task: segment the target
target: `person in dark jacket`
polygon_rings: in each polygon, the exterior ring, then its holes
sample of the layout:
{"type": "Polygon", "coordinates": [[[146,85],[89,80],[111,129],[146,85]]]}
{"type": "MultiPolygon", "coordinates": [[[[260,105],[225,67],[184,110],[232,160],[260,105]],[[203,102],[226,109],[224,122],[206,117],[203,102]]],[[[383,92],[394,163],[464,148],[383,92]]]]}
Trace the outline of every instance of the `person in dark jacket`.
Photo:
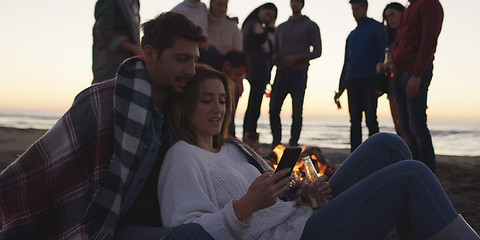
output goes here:
{"type": "Polygon", "coordinates": [[[353,15],[358,25],[349,35],[346,41],[345,58],[339,85],[339,92],[335,94],[334,99],[337,100],[343,93],[346,88],[348,92],[348,102],[351,126],[350,135],[350,144],[352,153],[362,141],[362,115],[365,111],[366,124],[369,131],[369,136],[379,132],[377,117],[377,96],[375,92],[377,83],[381,76],[379,73],[381,69],[385,58],[386,34],[383,25],[379,22],[371,18],[367,18],[368,0],[350,0],[353,15]]]}
{"type": "Polygon", "coordinates": [[[272,144],[272,148],[281,143],[282,132],[281,125],[280,114],[283,103],[287,95],[290,94],[292,101],[292,105],[293,111],[292,115],[291,136],[289,142],[289,146],[297,146],[301,131],[303,116],[303,105],[306,87],[307,87],[307,73],[310,60],[320,57],[322,52],[320,32],[318,25],[301,12],[305,4],[304,0],[291,0],[290,4],[292,11],[292,16],[285,22],[279,25],[275,34],[274,51],[274,62],[277,67],[277,70],[274,83],[272,87],[270,105],[270,122],[273,139],[272,144]]]}
{"type": "Polygon", "coordinates": [[[246,77],[250,84],[250,91],[247,109],[244,116],[243,135],[243,141],[255,150],[259,150],[258,141],[259,136],[256,131],[257,127],[257,122],[260,115],[261,105],[266,85],[270,82],[272,66],[272,50],[275,28],[274,26],[277,15],[277,7],[272,3],[265,3],[257,8],[248,15],[242,25],[243,39],[243,49],[248,55],[251,63],[250,67],[250,71],[246,77]]]}

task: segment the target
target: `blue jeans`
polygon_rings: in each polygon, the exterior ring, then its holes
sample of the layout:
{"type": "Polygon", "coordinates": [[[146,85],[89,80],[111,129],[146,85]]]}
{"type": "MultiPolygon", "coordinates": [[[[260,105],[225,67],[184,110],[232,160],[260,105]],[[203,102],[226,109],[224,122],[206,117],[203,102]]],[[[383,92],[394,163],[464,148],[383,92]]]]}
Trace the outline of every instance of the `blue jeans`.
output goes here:
{"type": "Polygon", "coordinates": [[[303,232],[302,239],[383,239],[401,218],[406,215],[414,228],[415,235],[424,238],[431,237],[446,226],[456,218],[457,214],[440,184],[432,172],[421,162],[414,160],[403,160],[412,158],[410,152],[404,141],[395,134],[387,133],[378,133],[369,138],[352,153],[329,180],[335,198],[310,217],[306,224],[303,232]]]}
{"type": "Polygon", "coordinates": [[[247,108],[245,113],[244,118],[243,128],[244,132],[255,133],[257,128],[257,123],[260,116],[261,105],[265,91],[266,84],[270,81],[269,75],[268,78],[254,77],[248,78],[250,85],[250,91],[247,108]]]}
{"type": "Polygon", "coordinates": [[[402,136],[409,147],[414,158],[423,162],[435,173],[436,163],[435,155],[430,132],[427,126],[427,117],[426,113],[428,88],[432,78],[432,71],[428,70],[422,75],[419,90],[419,94],[414,98],[407,97],[406,92],[406,87],[408,82],[412,75],[412,71],[407,71],[401,72],[397,75],[397,79],[395,89],[397,97],[397,102],[400,125],[403,127],[405,133],[402,136]]]}
{"type": "Polygon", "coordinates": [[[198,239],[202,240],[209,239],[214,239],[198,224],[194,223],[184,224],[177,227],[168,228],[162,227],[160,214],[153,214],[150,216],[145,216],[131,220],[119,223],[116,230],[114,240],[129,240],[133,239],[140,240],[163,239],[167,240],[182,239],[192,239],[190,240],[198,239]]]}
{"type": "Polygon", "coordinates": [[[377,119],[377,98],[375,94],[375,91],[377,79],[350,79],[347,83],[347,88],[349,112],[351,125],[350,132],[350,137],[351,153],[362,143],[362,115],[365,111],[366,126],[367,125],[369,132],[369,136],[379,132],[379,127],[377,119]]]}
{"type": "Polygon", "coordinates": [[[292,101],[292,115],[291,136],[289,142],[289,146],[297,146],[301,131],[303,118],[303,107],[307,78],[307,71],[285,71],[277,70],[274,83],[272,87],[270,103],[270,122],[273,140],[272,146],[275,146],[281,143],[282,133],[282,129],[280,117],[280,114],[283,103],[287,95],[290,94],[292,101]]]}

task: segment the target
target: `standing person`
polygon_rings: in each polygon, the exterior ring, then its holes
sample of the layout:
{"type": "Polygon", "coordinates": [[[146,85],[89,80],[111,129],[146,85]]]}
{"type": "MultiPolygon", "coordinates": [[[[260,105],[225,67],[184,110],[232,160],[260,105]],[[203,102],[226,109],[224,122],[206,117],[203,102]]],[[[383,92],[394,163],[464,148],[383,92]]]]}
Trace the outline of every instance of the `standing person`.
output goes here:
{"type": "Polygon", "coordinates": [[[369,131],[369,136],[379,132],[379,128],[377,118],[377,103],[376,86],[380,77],[379,73],[383,64],[385,58],[386,34],[382,24],[371,18],[367,17],[368,4],[367,0],[350,0],[353,16],[358,26],[350,33],[346,41],[345,58],[339,85],[339,92],[335,94],[334,99],[338,99],[347,88],[350,120],[351,125],[350,134],[351,153],[359,146],[362,141],[362,113],[365,112],[366,125],[369,131]]]}
{"type": "Polygon", "coordinates": [[[305,4],[304,0],[290,0],[290,6],[292,10],[292,16],[285,22],[279,25],[275,36],[274,49],[274,62],[277,66],[277,70],[271,93],[270,106],[270,122],[273,139],[272,148],[281,143],[282,135],[282,129],[280,115],[282,106],[287,94],[291,94],[293,112],[292,115],[291,136],[289,142],[289,146],[297,146],[301,131],[303,116],[303,105],[306,87],[307,87],[307,73],[310,60],[320,57],[322,52],[320,32],[319,28],[316,23],[311,20],[301,12],[305,4]],[[313,51],[309,50],[313,47],[313,51]]]}
{"type": "Polygon", "coordinates": [[[235,118],[236,110],[238,103],[239,99],[243,93],[244,89],[243,84],[243,80],[245,76],[250,70],[250,62],[247,54],[244,52],[236,50],[232,50],[227,52],[223,58],[221,72],[225,73],[228,78],[233,81],[233,92],[234,96],[232,110],[231,120],[228,131],[230,136],[236,137],[235,122],[235,118]]]}
{"type": "Polygon", "coordinates": [[[196,24],[201,27],[204,33],[208,34],[208,18],[207,9],[205,3],[204,3],[199,0],[184,0],[184,1],[175,6],[172,10],[173,11],[183,14],[189,18],[190,20],[196,24]]]}
{"type": "Polygon", "coordinates": [[[381,84],[383,89],[381,90],[387,92],[392,117],[394,125],[396,132],[400,137],[404,138],[405,131],[401,124],[399,120],[398,107],[395,91],[394,86],[395,88],[396,75],[394,66],[391,57],[391,52],[397,35],[398,29],[400,25],[401,19],[402,14],[405,8],[403,5],[397,2],[394,2],[387,4],[383,12],[383,21],[386,25],[387,33],[386,59],[383,67],[385,74],[384,78],[382,78],[383,83],[381,84]]]}
{"type": "Polygon", "coordinates": [[[168,124],[164,119],[163,108],[168,97],[182,93],[190,78],[195,75],[195,62],[198,57],[198,48],[207,42],[202,30],[181,14],[169,12],[143,24],[143,35],[141,43],[143,56],[128,59],[119,68],[116,78],[91,86],[77,96],[72,106],[60,120],[19,158],[0,174],[0,208],[3,213],[3,227],[0,232],[0,239],[180,239],[212,239],[199,225],[191,224],[166,229],[162,225],[156,191],[159,173],[165,153],[174,140],[168,124]]]}
{"type": "Polygon", "coordinates": [[[438,37],[441,31],[444,13],[441,5],[438,0],[409,0],[410,4],[404,13],[392,54],[392,58],[397,72],[397,83],[395,90],[397,95],[400,123],[405,128],[405,132],[404,138],[411,150],[414,157],[423,162],[433,171],[435,171],[436,165],[435,155],[430,132],[427,126],[427,117],[426,113],[428,88],[432,78],[434,56],[436,49],[438,37]]]}
{"type": "Polygon", "coordinates": [[[257,123],[260,116],[261,106],[266,85],[270,82],[272,66],[272,47],[275,29],[275,21],[277,17],[277,7],[272,3],[265,3],[257,8],[248,15],[242,25],[243,39],[243,48],[249,57],[251,65],[249,74],[246,77],[250,85],[250,93],[247,108],[244,116],[243,131],[243,141],[256,151],[259,151],[259,134],[256,132],[257,128],[257,123]]]}
{"type": "Polygon", "coordinates": [[[93,29],[93,42],[92,61],[93,79],[92,84],[97,83],[114,78],[121,63],[126,59],[133,56],[141,54],[140,43],[140,35],[139,31],[140,21],[139,9],[140,7],[139,0],[98,0],[95,6],[95,23],[93,29]]]}
{"type": "Polygon", "coordinates": [[[231,19],[226,15],[228,6],[228,0],[210,0],[210,7],[208,16],[209,18],[208,35],[210,44],[214,45],[219,52],[224,55],[228,52],[232,50],[243,51],[242,35],[237,25],[237,21],[231,19]]]}
{"type": "Polygon", "coordinates": [[[172,105],[174,129],[180,140],[169,149],[159,176],[158,192],[163,224],[167,226],[189,223],[198,223],[216,239],[226,240],[235,239],[384,239],[403,213],[410,217],[416,233],[424,239],[480,239],[476,233],[455,210],[434,174],[422,162],[408,160],[411,156],[407,146],[400,137],[389,133],[381,133],[371,137],[349,156],[327,183],[322,175],[312,184],[303,183],[301,192],[297,198],[290,201],[278,201],[277,197],[289,188],[288,168],[274,173],[265,161],[252,150],[237,140],[226,139],[232,98],[229,82],[224,75],[210,68],[197,65],[197,74],[188,84],[182,97],[172,105]],[[314,213],[310,205],[309,195],[319,201],[325,196],[332,200],[314,213]]]}

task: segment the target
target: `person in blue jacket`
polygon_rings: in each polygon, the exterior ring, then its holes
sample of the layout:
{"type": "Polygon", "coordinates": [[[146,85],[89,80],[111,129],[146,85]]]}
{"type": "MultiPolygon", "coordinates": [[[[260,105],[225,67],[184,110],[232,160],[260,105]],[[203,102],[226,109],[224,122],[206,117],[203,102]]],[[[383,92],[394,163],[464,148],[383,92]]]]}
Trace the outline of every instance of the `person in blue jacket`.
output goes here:
{"type": "Polygon", "coordinates": [[[335,94],[334,99],[338,99],[346,88],[348,93],[348,102],[351,126],[350,133],[350,143],[352,152],[359,146],[362,141],[362,113],[365,112],[366,124],[369,131],[369,136],[379,132],[376,110],[377,110],[377,97],[375,91],[377,83],[381,76],[379,73],[385,58],[386,34],[384,27],[381,23],[371,18],[367,17],[368,0],[350,0],[353,15],[358,25],[349,35],[346,41],[345,56],[344,65],[341,74],[338,93],[335,94]]]}

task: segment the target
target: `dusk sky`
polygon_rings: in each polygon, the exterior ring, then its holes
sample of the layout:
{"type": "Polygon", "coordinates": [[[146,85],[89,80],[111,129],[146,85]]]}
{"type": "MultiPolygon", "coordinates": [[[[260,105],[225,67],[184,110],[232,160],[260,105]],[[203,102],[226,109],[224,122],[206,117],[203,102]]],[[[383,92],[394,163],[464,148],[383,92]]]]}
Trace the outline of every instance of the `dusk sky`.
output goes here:
{"type": "MultiPolygon", "coordinates": [[[[0,61],[0,110],[67,111],[77,93],[90,85],[92,78],[91,65],[93,16],[95,1],[91,0],[72,1],[64,0],[35,1],[30,0],[18,0],[14,1],[4,1],[0,16],[2,35],[0,42],[2,57],[0,61]]],[[[480,0],[466,0],[448,1],[442,0],[445,16],[434,62],[433,79],[429,89],[428,102],[429,108],[427,112],[430,121],[480,122],[480,79],[475,71],[480,65],[480,50],[474,43],[480,39],[480,33],[478,29],[480,0]]],[[[323,55],[319,58],[311,61],[303,116],[310,118],[348,119],[347,100],[346,93],[341,99],[344,108],[338,111],[333,101],[333,95],[338,86],[338,81],[343,63],[345,40],[349,33],[356,25],[347,0],[307,0],[303,12],[319,25],[322,39],[323,55]]],[[[141,22],[148,20],[165,11],[171,10],[180,1],[152,0],[141,0],[141,22]]],[[[254,0],[230,0],[228,16],[238,17],[241,23],[249,13],[264,2],[254,0]]],[[[381,13],[390,0],[369,0],[368,16],[381,21],[381,13]]],[[[286,21],[291,13],[288,0],[271,1],[277,5],[279,12],[276,25],[286,21]]],[[[379,100],[378,116],[382,119],[390,119],[387,97],[383,96],[379,100]]],[[[241,99],[237,114],[243,116],[247,102],[249,86],[245,80],[245,92],[241,99]]],[[[282,116],[291,116],[289,96],[284,105],[282,116]]],[[[262,117],[268,117],[268,100],[262,105],[262,117]]],[[[403,0],[399,3],[407,4],[407,0],[403,0]]]]}

